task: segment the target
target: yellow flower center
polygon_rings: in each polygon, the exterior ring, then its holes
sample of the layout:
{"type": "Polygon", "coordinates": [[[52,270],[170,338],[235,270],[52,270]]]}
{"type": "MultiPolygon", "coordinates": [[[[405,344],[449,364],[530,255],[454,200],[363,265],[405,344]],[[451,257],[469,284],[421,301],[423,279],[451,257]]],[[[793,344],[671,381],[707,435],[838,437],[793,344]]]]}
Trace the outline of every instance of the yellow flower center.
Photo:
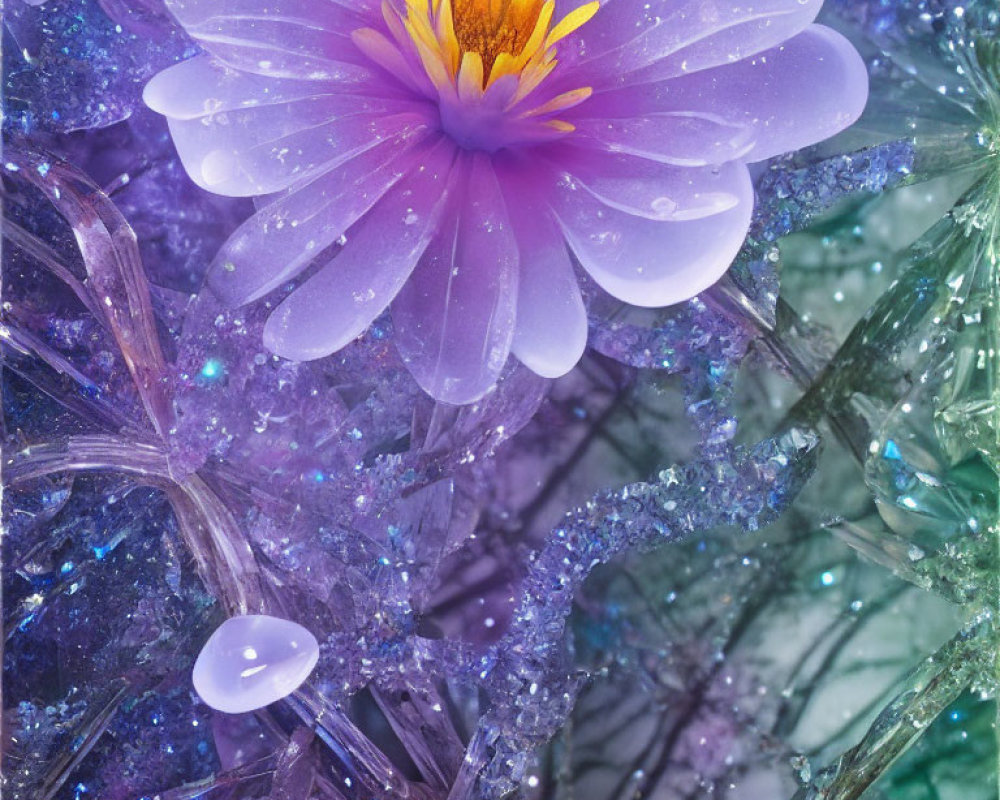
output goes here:
{"type": "Polygon", "coordinates": [[[484,71],[488,76],[501,53],[514,58],[523,52],[539,22],[543,6],[542,0],[454,0],[452,10],[454,34],[461,53],[478,53],[483,64],[484,71]]]}
{"type": "MultiPolygon", "coordinates": [[[[398,75],[401,62],[391,53],[403,49],[415,49],[428,78],[441,95],[456,91],[462,100],[475,100],[497,81],[506,76],[516,76],[517,87],[507,107],[512,107],[529,95],[556,66],[556,44],[590,20],[601,6],[597,0],[579,6],[553,25],[555,0],[405,0],[405,13],[387,0],[383,0],[382,12],[394,43],[372,28],[355,31],[353,37],[356,44],[374,60],[398,75]]],[[[592,92],[587,86],[567,93],[523,114],[527,116],[546,115],[582,102],[592,92]]]]}

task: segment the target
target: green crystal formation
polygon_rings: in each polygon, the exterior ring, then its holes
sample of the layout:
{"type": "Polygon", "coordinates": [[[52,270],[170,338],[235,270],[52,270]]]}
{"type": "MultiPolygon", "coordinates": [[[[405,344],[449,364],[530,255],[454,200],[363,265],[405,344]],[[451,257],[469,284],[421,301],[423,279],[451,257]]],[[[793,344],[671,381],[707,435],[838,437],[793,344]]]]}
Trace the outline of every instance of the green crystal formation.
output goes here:
{"type": "Polygon", "coordinates": [[[972,182],[945,217],[911,247],[899,277],[856,326],[799,412],[828,414],[854,435],[850,447],[863,458],[864,480],[873,496],[876,513],[856,520],[840,520],[832,526],[844,541],[907,581],[958,606],[960,629],[945,645],[913,667],[863,736],[799,791],[800,800],[867,798],[945,798],[957,800],[997,797],[997,700],[1000,635],[1000,324],[1000,46],[989,37],[967,41],[963,69],[977,95],[972,104],[980,153],[966,168],[972,182]]]}
{"type": "Polygon", "coordinates": [[[583,692],[572,726],[553,746],[553,760],[577,796],[826,800],[996,800],[1000,795],[1000,619],[1000,66],[1000,10],[988,2],[962,5],[902,4],[892,29],[870,16],[871,6],[844,4],[843,12],[890,58],[875,77],[881,99],[864,120],[877,137],[889,130],[914,144],[914,169],[898,192],[848,199],[805,231],[781,240],[782,292],[773,326],[759,342],[764,359],[781,377],[751,368],[740,375],[735,405],[744,436],[793,424],[814,426],[824,434],[826,447],[815,477],[790,512],[749,545],[723,529],[659,555],[602,568],[586,586],[576,626],[578,652],[599,678],[583,692]],[[607,762],[607,745],[631,737],[618,762],[607,762]],[[905,74],[906,91],[891,88],[905,74]]]}

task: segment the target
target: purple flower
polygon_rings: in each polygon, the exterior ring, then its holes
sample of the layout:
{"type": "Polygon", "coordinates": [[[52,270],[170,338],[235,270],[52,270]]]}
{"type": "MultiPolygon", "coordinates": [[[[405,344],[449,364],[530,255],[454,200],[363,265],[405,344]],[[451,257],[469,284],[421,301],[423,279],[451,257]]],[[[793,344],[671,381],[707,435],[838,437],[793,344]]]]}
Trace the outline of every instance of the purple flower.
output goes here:
{"type": "Polygon", "coordinates": [[[363,332],[389,306],[398,348],[418,383],[439,400],[462,404],[480,398],[494,383],[510,352],[538,374],[555,377],[571,369],[585,348],[587,324],[573,259],[607,292],[628,303],[655,308],[685,300],[713,284],[725,272],[745,238],[754,199],[746,164],[817,142],[845,128],[859,116],[867,98],[867,77],[861,58],[841,35],[813,23],[820,0],[385,0],[241,0],[167,0],[171,10],[207,53],[157,74],[145,91],[148,105],[167,116],[174,141],[190,177],[207,190],[231,196],[264,196],[257,213],[232,234],[210,270],[208,283],[224,301],[235,306],[261,298],[319,260],[318,269],[275,308],[264,331],[266,345],[281,356],[304,361],[332,354],[363,332]]]}

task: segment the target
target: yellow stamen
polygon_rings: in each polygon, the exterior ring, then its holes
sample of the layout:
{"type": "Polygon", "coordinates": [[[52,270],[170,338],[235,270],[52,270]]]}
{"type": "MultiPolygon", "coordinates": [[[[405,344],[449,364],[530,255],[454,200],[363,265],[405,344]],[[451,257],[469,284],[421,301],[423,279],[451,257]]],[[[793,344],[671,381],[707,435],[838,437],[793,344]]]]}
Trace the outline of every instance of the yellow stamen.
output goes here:
{"type": "Polygon", "coordinates": [[[569,133],[575,130],[575,126],[573,124],[556,119],[547,121],[543,124],[560,133],[569,133]]]}
{"type": "Polygon", "coordinates": [[[550,47],[588,22],[599,10],[600,4],[595,1],[581,6],[568,14],[552,29],[545,42],[545,48],[550,47]]]}
{"type": "Polygon", "coordinates": [[[520,115],[523,119],[561,111],[580,104],[591,96],[593,92],[591,86],[562,93],[543,104],[528,110],[520,115]]]}
{"type": "MultiPolygon", "coordinates": [[[[556,44],[588,22],[600,8],[600,0],[593,0],[578,7],[553,25],[556,0],[404,0],[405,11],[399,10],[388,0],[384,0],[382,10],[391,35],[400,47],[415,50],[435,90],[457,94],[465,102],[477,102],[497,80],[512,75],[518,80],[507,107],[518,105],[538,87],[556,66],[556,44]]],[[[584,101],[592,93],[587,86],[563,94],[521,114],[522,118],[542,116],[563,110],[584,101]]],[[[372,31],[355,31],[355,42],[387,69],[391,60],[386,52],[388,40],[372,31]]],[[[563,132],[573,128],[564,122],[548,121],[547,126],[563,132]]]]}
{"type": "Polygon", "coordinates": [[[434,0],[435,6],[434,12],[437,16],[435,29],[438,39],[442,44],[446,52],[447,62],[453,74],[458,70],[463,53],[457,38],[453,35],[454,27],[454,20],[451,0],[434,0]]]}
{"type": "Polygon", "coordinates": [[[534,91],[554,69],[557,64],[554,58],[547,55],[540,62],[531,64],[522,72],[517,89],[514,96],[508,106],[516,105],[534,91]]]}
{"type": "Polygon", "coordinates": [[[482,97],[483,93],[483,80],[484,66],[480,55],[475,52],[466,52],[463,56],[457,83],[459,97],[466,101],[473,101],[482,97]]]}
{"type": "Polygon", "coordinates": [[[532,32],[519,53],[509,52],[500,53],[493,63],[489,76],[489,84],[508,74],[516,74],[522,71],[526,64],[538,53],[546,39],[546,35],[554,12],[554,0],[549,0],[543,6],[537,18],[532,32]]]}
{"type": "Polygon", "coordinates": [[[462,52],[478,52],[483,60],[485,74],[490,74],[494,63],[501,54],[516,56],[523,52],[535,29],[544,5],[540,0],[455,0],[453,29],[455,38],[462,52]]]}

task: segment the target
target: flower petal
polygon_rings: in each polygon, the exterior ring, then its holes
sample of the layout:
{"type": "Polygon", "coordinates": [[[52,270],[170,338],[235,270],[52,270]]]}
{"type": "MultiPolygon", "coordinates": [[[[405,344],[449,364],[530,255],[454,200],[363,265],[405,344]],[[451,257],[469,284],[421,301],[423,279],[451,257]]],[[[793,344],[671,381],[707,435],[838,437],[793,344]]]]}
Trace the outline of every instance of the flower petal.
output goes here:
{"type": "Polygon", "coordinates": [[[426,248],[438,223],[455,154],[455,146],[442,137],[411,169],[348,233],[345,246],[321,271],[298,288],[272,313],[264,328],[264,343],[274,353],[293,360],[310,360],[323,357],[340,349],[366,330],[398,293],[426,248]]]}
{"type": "MultiPolygon", "coordinates": [[[[861,115],[867,100],[868,79],[865,64],[847,39],[827,27],[815,25],[780,46],[751,59],[652,84],[638,85],[593,96],[588,103],[587,115],[604,114],[610,117],[629,116],[644,120],[648,115],[685,112],[708,115],[751,129],[754,146],[743,158],[748,161],[756,161],[816,143],[846,128],[861,115]]],[[[572,109],[565,117],[575,123],[574,114],[582,115],[582,109],[572,109]]]]}
{"type": "Polygon", "coordinates": [[[677,166],[703,166],[723,163],[741,157],[751,150],[754,144],[752,127],[728,123],[715,115],[685,111],[657,113],[623,119],[574,119],[576,139],[589,139],[594,144],[615,153],[622,153],[677,166]]]}
{"type": "Polygon", "coordinates": [[[551,151],[551,162],[566,174],[567,180],[579,182],[604,204],[629,214],[662,221],[682,221],[711,216],[733,208],[744,193],[745,170],[739,162],[731,161],[716,167],[678,167],[628,155],[592,152],[585,149],[565,146],[551,151]]]}
{"type": "Polygon", "coordinates": [[[219,113],[259,107],[281,105],[308,98],[327,97],[338,92],[338,87],[317,82],[288,79],[275,79],[231,69],[207,55],[200,55],[174,65],[160,72],[149,81],[143,91],[144,102],[153,110],[165,116],[180,120],[188,120],[209,117],[219,113]]]}
{"type": "Polygon", "coordinates": [[[753,205],[753,191],[748,170],[741,166],[743,179],[738,205],[722,213],[692,221],[672,222],[654,221],[625,213],[604,204],[590,193],[562,185],[551,195],[554,209],[568,243],[582,265],[600,286],[619,299],[637,306],[659,307],[687,300],[715,283],[725,272],[740,249],[748,229],[753,205]]]}
{"type": "Polygon", "coordinates": [[[588,329],[586,313],[578,283],[563,235],[548,209],[538,200],[542,194],[540,187],[522,175],[502,174],[502,184],[512,227],[518,244],[519,260],[516,323],[512,347],[513,354],[531,370],[542,377],[556,378],[570,371],[581,358],[586,346],[588,329]]]}
{"type": "Polygon", "coordinates": [[[237,306],[259,298],[296,275],[324,249],[332,244],[372,207],[378,199],[410,168],[411,148],[428,134],[426,128],[416,127],[380,143],[370,142],[366,150],[294,192],[279,198],[263,208],[240,226],[223,246],[209,270],[208,283],[216,294],[229,306],[237,306]]]}
{"type": "Polygon", "coordinates": [[[166,0],[167,6],[193,38],[210,53],[232,67],[261,75],[353,83],[369,80],[375,73],[367,67],[349,38],[352,31],[369,24],[374,17],[372,11],[354,11],[344,5],[318,0],[270,0],[265,5],[258,0],[166,0]]]}
{"type": "Polygon", "coordinates": [[[441,228],[391,307],[397,346],[418,383],[439,401],[457,404],[471,403],[484,395],[495,383],[509,353],[514,331],[518,272],[518,251],[496,175],[487,154],[465,151],[456,169],[457,183],[441,228]]]}
{"type": "Polygon", "coordinates": [[[331,83],[269,78],[232,70],[206,56],[198,56],[167,69],[155,76],[144,89],[144,100],[154,110],[167,116],[175,144],[187,172],[199,186],[216,193],[239,197],[277,192],[331,164],[381,131],[392,131],[400,113],[430,113],[422,104],[403,99],[352,96],[331,83]],[[388,125],[372,122],[375,116],[392,118],[388,125]]]}
{"type": "Polygon", "coordinates": [[[424,121],[416,107],[391,100],[329,95],[270,105],[236,110],[188,120],[167,119],[171,135],[185,169],[194,182],[207,191],[228,196],[253,196],[277,192],[328,169],[370,146],[372,142],[389,137],[424,121]]]}
{"type": "Polygon", "coordinates": [[[746,157],[746,161],[757,161],[817,143],[845,129],[861,116],[868,99],[868,77],[865,63],[850,42],[840,34],[826,26],[814,25],[781,46],[752,59],[672,81],[671,90],[683,97],[687,106],[706,111],[718,110],[729,115],[738,112],[742,121],[753,126],[756,132],[756,146],[746,157]]]}
{"type": "Polygon", "coordinates": [[[622,80],[622,76],[666,59],[682,71],[691,72],[749,56],[773,47],[806,28],[815,19],[823,0],[637,0],[613,0],[604,4],[592,22],[582,28],[563,48],[566,60],[581,64],[587,61],[596,86],[608,86],[622,80]]]}

